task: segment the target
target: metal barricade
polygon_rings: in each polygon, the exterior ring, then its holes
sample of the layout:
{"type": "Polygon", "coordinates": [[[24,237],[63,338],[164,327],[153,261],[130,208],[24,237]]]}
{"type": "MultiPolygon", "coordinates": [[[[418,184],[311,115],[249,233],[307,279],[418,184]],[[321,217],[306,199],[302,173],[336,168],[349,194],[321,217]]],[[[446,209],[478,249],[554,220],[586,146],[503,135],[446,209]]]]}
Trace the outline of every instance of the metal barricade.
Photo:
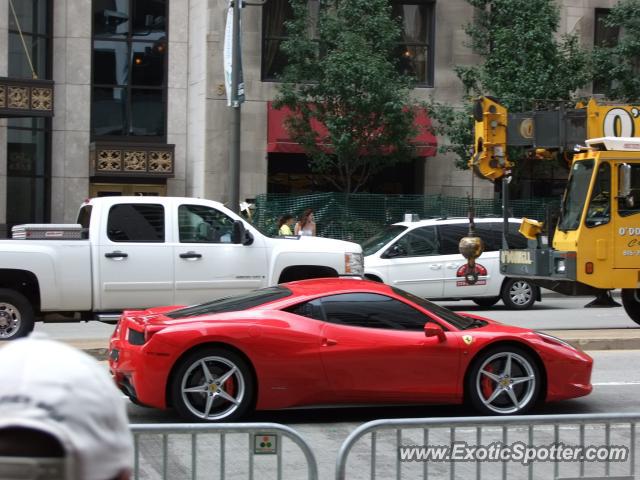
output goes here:
{"type": "Polygon", "coordinates": [[[204,471],[203,478],[270,478],[283,479],[284,461],[288,470],[285,478],[304,478],[304,473],[300,471],[306,469],[306,475],[309,480],[318,480],[318,469],[316,459],[308,444],[295,430],[284,425],[273,423],[221,423],[217,424],[133,424],[131,428],[134,438],[135,459],[134,472],[134,479],[199,479],[199,472],[204,471]],[[292,462],[285,459],[284,451],[294,457],[296,453],[294,445],[298,447],[298,456],[302,455],[305,460],[292,462]],[[218,477],[211,474],[216,470],[220,473],[218,477]],[[283,439],[290,441],[293,445],[286,445],[283,439]]]}
{"type": "Polygon", "coordinates": [[[421,478],[426,479],[454,478],[529,479],[543,478],[560,480],[612,478],[629,480],[636,476],[636,427],[640,419],[640,414],[582,414],[578,415],[531,415],[504,417],[476,417],[376,420],[362,425],[351,433],[341,446],[336,463],[336,480],[421,478]],[[359,441],[370,434],[370,442],[359,441]],[[347,475],[347,463],[350,458],[350,469],[347,475]]]}

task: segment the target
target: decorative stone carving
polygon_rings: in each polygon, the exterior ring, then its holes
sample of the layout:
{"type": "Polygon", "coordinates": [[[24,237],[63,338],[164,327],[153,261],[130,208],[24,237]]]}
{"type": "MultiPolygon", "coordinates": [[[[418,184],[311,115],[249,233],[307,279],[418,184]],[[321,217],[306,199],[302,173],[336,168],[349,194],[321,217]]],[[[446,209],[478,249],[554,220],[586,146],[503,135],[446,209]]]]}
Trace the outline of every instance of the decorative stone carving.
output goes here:
{"type": "Polygon", "coordinates": [[[8,108],[23,109],[29,109],[29,87],[24,87],[8,86],[8,108]]]}
{"type": "Polygon", "coordinates": [[[0,108],[6,108],[6,86],[4,85],[0,85],[0,108]]]}
{"type": "Polygon", "coordinates": [[[147,168],[147,151],[124,151],[124,171],[140,171],[144,172],[147,168]]]}
{"type": "Polygon", "coordinates": [[[173,173],[173,157],[172,152],[168,151],[149,151],[149,172],[154,173],[173,173]]]}
{"type": "Polygon", "coordinates": [[[103,172],[107,172],[120,171],[122,168],[122,152],[119,150],[102,150],[98,152],[97,166],[97,170],[103,172]]]}
{"type": "Polygon", "coordinates": [[[48,88],[33,88],[31,95],[31,108],[35,110],[42,110],[47,111],[52,110],[53,106],[53,93],[52,89],[48,88]]]}

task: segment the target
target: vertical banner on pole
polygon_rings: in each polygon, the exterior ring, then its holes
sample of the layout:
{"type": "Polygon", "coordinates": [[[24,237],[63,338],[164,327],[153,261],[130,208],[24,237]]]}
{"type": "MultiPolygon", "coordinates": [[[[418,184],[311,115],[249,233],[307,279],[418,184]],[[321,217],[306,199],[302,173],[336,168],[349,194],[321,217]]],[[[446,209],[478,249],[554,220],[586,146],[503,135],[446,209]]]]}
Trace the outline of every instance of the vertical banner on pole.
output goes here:
{"type": "Polygon", "coordinates": [[[244,90],[244,86],[242,68],[241,43],[241,28],[238,34],[239,47],[238,64],[238,85],[236,95],[233,95],[232,89],[233,59],[233,44],[235,40],[233,34],[233,21],[234,9],[230,1],[227,12],[223,52],[224,72],[225,84],[225,88],[227,96],[227,105],[231,107],[234,100],[238,104],[243,103],[245,99],[244,90]]]}

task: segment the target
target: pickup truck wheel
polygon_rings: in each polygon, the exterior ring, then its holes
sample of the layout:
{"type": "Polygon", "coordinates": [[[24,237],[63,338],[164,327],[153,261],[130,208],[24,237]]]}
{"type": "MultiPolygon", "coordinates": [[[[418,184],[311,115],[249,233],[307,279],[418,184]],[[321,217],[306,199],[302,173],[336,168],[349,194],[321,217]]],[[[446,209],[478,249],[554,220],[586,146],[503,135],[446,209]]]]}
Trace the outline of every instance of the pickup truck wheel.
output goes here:
{"type": "Polygon", "coordinates": [[[11,340],[28,335],[34,329],[34,317],[33,310],[29,301],[21,294],[13,290],[7,289],[0,289],[0,341],[11,340]]]}
{"type": "Polygon", "coordinates": [[[171,389],[173,405],[181,417],[188,421],[205,422],[213,422],[234,420],[244,415],[252,404],[255,386],[249,367],[244,359],[236,353],[220,348],[209,348],[203,350],[199,350],[186,357],[180,364],[173,378],[171,389]]]}
{"type": "Polygon", "coordinates": [[[621,298],[623,306],[627,314],[635,323],[640,324],[640,289],[621,289],[621,298]]]}

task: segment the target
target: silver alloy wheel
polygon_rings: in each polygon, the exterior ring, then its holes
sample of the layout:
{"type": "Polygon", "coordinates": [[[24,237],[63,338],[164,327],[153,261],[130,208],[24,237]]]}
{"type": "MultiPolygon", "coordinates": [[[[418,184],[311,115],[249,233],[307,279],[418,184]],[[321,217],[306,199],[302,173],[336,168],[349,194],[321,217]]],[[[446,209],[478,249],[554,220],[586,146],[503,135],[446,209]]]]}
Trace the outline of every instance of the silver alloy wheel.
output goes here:
{"type": "Polygon", "coordinates": [[[211,421],[223,419],[229,416],[239,408],[244,398],[245,392],[245,380],[240,368],[228,359],[220,356],[208,356],[198,360],[190,366],[182,377],[180,392],[183,403],[192,414],[201,419],[211,421]],[[228,392],[230,388],[234,389],[228,392]]]}
{"type": "Polygon", "coordinates": [[[527,282],[523,280],[516,280],[511,286],[509,290],[508,294],[511,300],[515,305],[522,306],[527,304],[530,302],[533,295],[533,289],[531,285],[527,282]]]}
{"type": "Polygon", "coordinates": [[[12,304],[4,302],[0,302],[0,339],[10,339],[19,331],[22,321],[21,311],[12,304]]]}
{"type": "Polygon", "coordinates": [[[519,354],[509,351],[494,354],[485,360],[479,368],[475,382],[475,387],[479,398],[488,410],[501,414],[510,414],[518,412],[524,408],[531,402],[535,392],[537,379],[532,366],[528,360],[519,354]]]}

